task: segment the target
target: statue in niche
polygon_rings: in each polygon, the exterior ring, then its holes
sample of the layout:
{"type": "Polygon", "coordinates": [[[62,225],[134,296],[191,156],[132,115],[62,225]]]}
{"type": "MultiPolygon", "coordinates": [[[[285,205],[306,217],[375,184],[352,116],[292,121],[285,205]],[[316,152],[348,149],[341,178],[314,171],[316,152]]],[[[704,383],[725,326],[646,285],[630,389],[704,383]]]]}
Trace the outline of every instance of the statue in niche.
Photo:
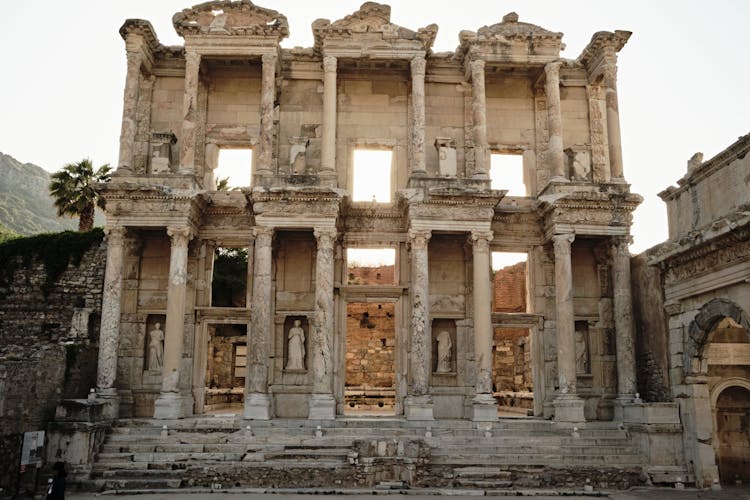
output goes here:
{"type": "Polygon", "coordinates": [[[589,373],[588,350],[586,343],[585,333],[579,330],[575,332],[575,342],[576,364],[576,372],[580,374],[585,374],[589,373]]]}
{"type": "Polygon", "coordinates": [[[294,325],[289,329],[288,336],[288,359],[286,367],[287,370],[304,370],[305,346],[305,335],[300,320],[294,320],[294,325]]]}
{"type": "Polygon", "coordinates": [[[164,333],[160,327],[160,322],[155,322],[154,329],[149,332],[149,343],[148,370],[161,370],[163,366],[163,349],[164,333]]]}
{"type": "Polygon", "coordinates": [[[442,330],[437,336],[437,352],[438,356],[436,373],[450,373],[452,370],[452,342],[450,334],[448,331],[442,330]]]}

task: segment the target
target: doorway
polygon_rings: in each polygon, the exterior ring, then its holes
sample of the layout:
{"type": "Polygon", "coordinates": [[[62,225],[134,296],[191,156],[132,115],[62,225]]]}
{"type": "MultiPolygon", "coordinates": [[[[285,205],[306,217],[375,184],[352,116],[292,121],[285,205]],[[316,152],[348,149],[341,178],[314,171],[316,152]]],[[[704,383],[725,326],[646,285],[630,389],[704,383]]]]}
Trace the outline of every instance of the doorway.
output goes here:
{"type": "Polygon", "coordinates": [[[716,433],[718,441],[718,447],[716,457],[719,470],[720,479],[723,484],[736,484],[739,480],[746,485],[750,480],[750,428],[750,391],[746,387],[730,386],[720,393],[716,403],[716,433]]]}
{"type": "Polygon", "coordinates": [[[393,416],[396,411],[396,334],[395,302],[348,302],[346,306],[346,323],[344,356],[345,360],[344,400],[343,413],[347,416],[393,416]]]}
{"type": "Polygon", "coordinates": [[[203,410],[207,413],[238,413],[243,410],[245,375],[247,363],[247,324],[208,324],[207,329],[207,359],[205,369],[205,386],[203,410]]]}

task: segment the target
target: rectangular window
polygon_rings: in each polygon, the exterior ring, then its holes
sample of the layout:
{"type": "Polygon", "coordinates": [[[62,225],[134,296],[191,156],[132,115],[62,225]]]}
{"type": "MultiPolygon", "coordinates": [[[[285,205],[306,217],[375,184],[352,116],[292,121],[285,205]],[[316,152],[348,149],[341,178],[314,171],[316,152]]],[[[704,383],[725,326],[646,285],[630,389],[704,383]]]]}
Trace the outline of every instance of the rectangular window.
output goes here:
{"type": "Polygon", "coordinates": [[[217,188],[217,190],[228,190],[236,188],[247,187],[251,185],[252,173],[252,149],[246,148],[221,148],[219,151],[218,164],[214,172],[217,188]]]}
{"type": "Polygon", "coordinates": [[[516,313],[522,313],[527,312],[527,254],[510,252],[492,252],[493,286],[493,312],[516,313]]]}
{"type": "Polygon", "coordinates": [[[491,186],[492,189],[507,190],[507,196],[527,196],[527,190],[524,182],[523,169],[523,156],[519,154],[508,154],[492,153],[491,158],[490,170],[491,186]]]}
{"type": "Polygon", "coordinates": [[[347,285],[392,285],[396,283],[395,272],[395,248],[349,248],[346,253],[347,261],[347,285]]]}
{"type": "Polygon", "coordinates": [[[216,307],[246,307],[247,274],[248,264],[248,253],[246,248],[230,248],[220,247],[215,249],[212,284],[211,306],[216,307]]]}
{"type": "Polygon", "coordinates": [[[355,149],[354,152],[352,173],[353,177],[352,190],[352,202],[368,202],[391,203],[391,182],[392,160],[392,150],[355,149]]]}

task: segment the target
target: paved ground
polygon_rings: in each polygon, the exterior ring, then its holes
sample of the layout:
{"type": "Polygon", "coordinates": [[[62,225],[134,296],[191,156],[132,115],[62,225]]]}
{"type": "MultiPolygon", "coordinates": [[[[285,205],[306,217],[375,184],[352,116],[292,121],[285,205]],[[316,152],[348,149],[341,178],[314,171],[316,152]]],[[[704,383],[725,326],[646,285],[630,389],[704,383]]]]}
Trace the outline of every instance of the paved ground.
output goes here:
{"type": "MultiPolygon", "coordinates": [[[[594,498],[604,498],[615,500],[750,500],[750,486],[739,488],[726,488],[721,491],[661,488],[637,488],[622,492],[593,492],[598,496],[573,494],[563,491],[543,491],[525,490],[517,492],[503,491],[507,496],[532,496],[537,500],[558,500],[562,497],[567,499],[590,500],[594,498]]],[[[239,490],[228,490],[221,492],[190,492],[185,489],[172,492],[117,495],[113,494],[69,493],[65,496],[71,500],[175,500],[179,499],[192,500],[220,500],[224,497],[228,500],[311,500],[312,494],[275,493],[255,493],[239,490]]],[[[384,496],[388,500],[436,500],[437,496],[433,494],[425,495],[415,491],[408,494],[389,494],[385,491],[376,495],[363,492],[363,494],[319,493],[314,496],[333,496],[341,500],[383,500],[384,496]]],[[[439,490],[444,494],[453,498],[474,498],[485,493],[480,491],[473,492],[453,490],[439,490]]]]}

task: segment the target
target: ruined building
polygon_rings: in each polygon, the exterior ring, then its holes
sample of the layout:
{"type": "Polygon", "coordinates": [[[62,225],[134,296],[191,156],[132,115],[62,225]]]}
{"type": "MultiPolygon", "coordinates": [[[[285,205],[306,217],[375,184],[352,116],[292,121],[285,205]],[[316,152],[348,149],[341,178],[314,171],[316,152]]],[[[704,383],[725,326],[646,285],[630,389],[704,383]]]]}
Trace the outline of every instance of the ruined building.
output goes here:
{"type": "MultiPolygon", "coordinates": [[[[234,483],[313,484],[316,479],[278,467],[282,448],[294,441],[294,456],[314,457],[326,445],[343,453],[343,464],[328,471],[331,484],[371,484],[391,479],[414,485],[464,485],[476,476],[538,484],[590,480],[622,486],[649,479],[659,482],[690,481],[692,469],[686,464],[676,403],[643,401],[639,395],[629,253],[631,214],[642,198],[631,192],[623,171],[616,86],[617,58],[630,32],[597,32],[576,60],[560,58],[563,35],[522,21],[512,12],[495,24],[459,33],[455,52],[433,53],[437,25],[411,29],[390,23],[390,6],[369,2],[343,20],[315,20],[313,48],[280,48],[289,30],[285,15],[244,1],[211,1],[176,13],[172,21],[185,46],[162,46],[148,21],[129,19],[120,30],[127,49],[127,75],[118,168],[111,182],[101,187],[107,206],[107,262],[101,316],[97,386],[89,404],[99,404],[117,426],[99,459],[101,468],[117,469],[120,460],[156,462],[176,432],[221,426],[228,437],[214,436],[213,453],[192,433],[179,438],[162,460],[225,460],[221,475],[234,483]],[[494,288],[490,263],[493,252],[525,253],[524,287],[494,288]],[[224,150],[252,150],[241,189],[216,190],[224,150]],[[494,159],[516,159],[526,195],[509,195],[503,182],[514,173],[489,168],[494,159]],[[488,466],[502,463],[566,469],[565,476],[552,472],[532,480],[520,473],[488,466]],[[374,171],[387,189],[375,197],[356,194],[374,171]],[[356,263],[356,251],[378,249],[387,259],[369,266],[356,263]],[[533,418],[501,421],[498,402],[533,418]],[[270,459],[266,476],[249,474],[247,463],[261,467],[270,459]],[[367,151],[379,152],[380,163],[360,163],[367,151]],[[526,451],[503,439],[522,439],[526,451]],[[356,415],[383,416],[373,424],[356,415]]],[[[194,470],[191,481],[210,481],[194,470]]]]}

